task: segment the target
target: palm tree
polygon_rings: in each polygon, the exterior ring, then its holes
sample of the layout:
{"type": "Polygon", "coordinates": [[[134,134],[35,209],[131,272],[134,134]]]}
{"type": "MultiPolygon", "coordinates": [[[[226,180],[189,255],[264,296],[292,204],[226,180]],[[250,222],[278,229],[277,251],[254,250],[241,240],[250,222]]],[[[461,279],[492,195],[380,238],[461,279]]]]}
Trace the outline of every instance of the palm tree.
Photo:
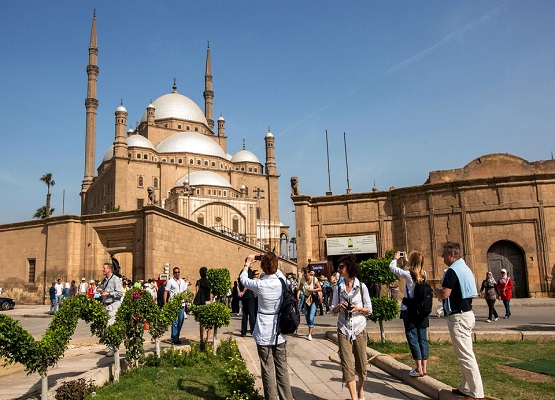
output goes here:
{"type": "Polygon", "coordinates": [[[45,214],[44,218],[48,218],[54,210],[50,208],[50,199],[51,195],[50,191],[50,187],[55,185],[55,181],[52,178],[52,173],[47,173],[41,177],[40,180],[44,182],[47,186],[48,189],[46,199],[46,204],[44,208],[45,212],[45,214]]]}
{"type": "MultiPolygon", "coordinates": [[[[38,209],[37,210],[33,216],[33,218],[42,219],[47,218],[46,211],[46,206],[43,206],[38,209]]],[[[53,208],[51,208],[49,214],[50,215],[56,210],[53,208]]]]}

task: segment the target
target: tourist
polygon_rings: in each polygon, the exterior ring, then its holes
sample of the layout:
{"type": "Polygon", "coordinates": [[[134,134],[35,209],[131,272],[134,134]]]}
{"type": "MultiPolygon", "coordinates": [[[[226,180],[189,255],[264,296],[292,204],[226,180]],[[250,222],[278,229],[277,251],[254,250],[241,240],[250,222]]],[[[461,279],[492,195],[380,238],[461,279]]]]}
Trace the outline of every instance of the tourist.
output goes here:
{"type": "Polygon", "coordinates": [[[338,269],[340,277],[334,289],[332,301],[332,310],[335,315],[339,314],[337,325],[338,343],[343,379],[347,386],[352,400],[364,399],[364,384],[367,373],[367,355],[366,350],[367,346],[366,317],[372,313],[372,306],[368,290],[365,284],[359,281],[358,276],[360,268],[352,256],[344,256],[339,259],[338,269]],[[355,371],[359,378],[358,389],[356,386],[355,371]]]}
{"type": "Polygon", "coordinates": [[[49,289],[50,305],[50,309],[49,313],[50,315],[54,315],[56,313],[57,309],[56,289],[55,287],[56,283],[57,282],[52,282],[52,284],[50,288],[49,289]]]}
{"type": "Polygon", "coordinates": [[[505,309],[505,319],[510,318],[511,314],[510,303],[512,296],[512,290],[514,286],[512,279],[508,275],[506,269],[501,269],[501,276],[497,282],[498,288],[500,295],[500,297],[503,302],[505,309]]]}
{"type": "Polygon", "coordinates": [[[304,294],[305,312],[305,317],[308,327],[308,334],[307,339],[311,342],[314,325],[314,321],[318,299],[318,293],[322,290],[319,282],[311,273],[309,266],[303,268],[303,276],[301,277],[299,294],[298,298],[300,297],[300,293],[304,294]]]}
{"type": "Polygon", "coordinates": [[[280,278],[285,282],[285,277],[278,269],[278,258],[272,251],[261,255],[261,267],[264,274],[260,279],[252,279],[248,277],[251,266],[256,262],[254,254],[249,255],[245,262],[244,268],[240,275],[240,282],[255,294],[259,300],[259,309],[257,315],[257,319],[253,333],[260,361],[263,386],[265,399],[293,400],[288,371],[286,353],[286,336],[281,334],[277,335],[277,327],[278,313],[281,303],[283,288],[280,278]]]}
{"type": "MultiPolygon", "coordinates": [[[[188,284],[180,276],[180,267],[173,267],[173,277],[166,282],[164,297],[164,305],[172,298],[177,294],[181,294],[186,292],[188,284]]],[[[176,319],[173,322],[171,328],[171,342],[176,345],[181,345],[182,343],[179,338],[183,323],[185,314],[185,302],[183,301],[179,312],[176,319]]]]}
{"type": "MultiPolygon", "coordinates": [[[[254,331],[255,323],[256,323],[255,316],[255,298],[254,293],[243,285],[239,279],[239,290],[238,294],[240,298],[242,306],[241,336],[245,337],[247,333],[247,329],[249,326],[251,335],[254,331]]],[[[248,278],[253,280],[254,274],[251,268],[248,271],[248,278]]]]}
{"type": "MultiPolygon", "coordinates": [[[[122,279],[113,273],[113,265],[107,262],[103,264],[102,270],[104,278],[100,285],[97,287],[96,291],[100,296],[100,300],[105,309],[108,316],[107,326],[112,325],[115,321],[116,314],[121,304],[121,300],[123,295],[122,288],[122,279]]],[[[114,349],[110,347],[105,355],[109,357],[114,356],[114,349]]]]}
{"type": "Polygon", "coordinates": [[[493,277],[492,272],[487,272],[486,277],[482,283],[480,293],[485,291],[484,296],[489,309],[488,318],[486,322],[490,323],[490,322],[498,320],[498,314],[494,306],[497,299],[499,295],[499,290],[496,282],[493,277]]]}
{"type": "MultiPolygon", "coordinates": [[[[211,303],[213,299],[213,296],[210,289],[210,285],[207,276],[207,267],[202,266],[199,270],[200,279],[195,283],[196,290],[196,294],[193,303],[195,305],[203,305],[207,303],[211,303]]],[[[205,330],[203,325],[199,323],[199,328],[200,338],[201,342],[208,342],[210,337],[210,329],[206,329],[206,336],[204,340],[204,336],[205,330]]]]}
{"type": "Polygon", "coordinates": [[[87,294],[88,285],[85,278],[83,277],[78,287],[78,294],[84,295],[88,295],[87,294]]]}
{"type": "Polygon", "coordinates": [[[427,328],[429,325],[429,317],[419,318],[416,312],[414,301],[414,297],[416,284],[426,280],[426,275],[423,269],[424,257],[419,251],[412,251],[407,261],[405,253],[397,251],[389,266],[390,270],[396,275],[405,280],[405,292],[401,307],[401,319],[403,320],[405,333],[412,357],[415,361],[416,367],[409,372],[410,377],[417,377],[427,375],[427,362],[429,355],[429,348],[427,340],[427,328]],[[409,270],[405,270],[397,266],[398,260],[401,258],[408,262],[409,270]]]}
{"type": "Polygon", "coordinates": [[[455,354],[458,360],[462,374],[462,378],[458,388],[451,390],[456,394],[468,399],[484,399],[484,393],[481,375],[473,349],[473,335],[472,330],[475,325],[475,316],[472,310],[472,298],[478,296],[475,280],[472,272],[460,255],[460,244],[448,241],[443,247],[442,255],[444,262],[448,267],[441,283],[442,287],[434,290],[439,300],[443,300],[444,312],[448,320],[448,327],[455,354]]]}

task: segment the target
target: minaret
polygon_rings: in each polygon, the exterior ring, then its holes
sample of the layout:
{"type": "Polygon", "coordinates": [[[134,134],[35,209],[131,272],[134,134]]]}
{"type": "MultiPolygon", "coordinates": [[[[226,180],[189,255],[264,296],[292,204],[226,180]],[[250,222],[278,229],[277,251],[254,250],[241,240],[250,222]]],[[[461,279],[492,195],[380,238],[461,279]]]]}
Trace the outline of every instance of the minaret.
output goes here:
{"type": "Polygon", "coordinates": [[[267,175],[277,175],[277,171],[275,161],[275,156],[274,143],[275,137],[270,131],[270,127],[268,127],[268,131],[265,137],[266,149],[266,160],[265,167],[267,175]]]}
{"type": "Polygon", "coordinates": [[[93,15],[89,49],[89,63],[86,69],[88,77],[87,97],[85,101],[86,111],[86,129],[85,152],[85,163],[84,178],[82,184],[81,196],[82,204],[81,210],[82,214],[86,214],[86,209],[85,205],[86,201],[85,195],[92,183],[95,172],[96,123],[96,117],[98,105],[98,101],[96,97],[97,83],[97,77],[99,72],[98,61],[98,51],[96,27],[96,9],[93,15]]]}
{"type": "Polygon", "coordinates": [[[210,129],[214,130],[213,109],[213,103],[214,93],[212,89],[212,74],[211,70],[210,47],[209,43],[208,41],[207,55],[206,60],[205,83],[205,90],[203,94],[205,99],[205,116],[209,125],[210,129]]]}
{"type": "Polygon", "coordinates": [[[127,117],[128,114],[126,109],[121,102],[120,106],[118,106],[115,112],[115,139],[113,144],[114,146],[114,158],[128,158],[126,135],[126,131],[127,117]]]}

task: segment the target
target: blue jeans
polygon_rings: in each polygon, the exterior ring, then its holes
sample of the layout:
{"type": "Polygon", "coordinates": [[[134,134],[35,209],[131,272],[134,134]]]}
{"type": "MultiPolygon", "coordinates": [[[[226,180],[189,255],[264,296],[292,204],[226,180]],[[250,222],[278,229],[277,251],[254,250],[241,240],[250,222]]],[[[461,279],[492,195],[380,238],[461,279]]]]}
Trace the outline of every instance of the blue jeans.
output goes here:
{"type": "Polygon", "coordinates": [[[57,309],[57,300],[55,299],[51,299],[50,310],[50,315],[54,315],[57,309]]]}
{"type": "Polygon", "coordinates": [[[184,318],[184,307],[182,307],[178,315],[176,320],[172,323],[171,332],[171,341],[175,343],[179,341],[180,332],[183,324],[184,318]]]}
{"type": "Polygon", "coordinates": [[[510,302],[510,300],[503,300],[503,303],[505,307],[506,313],[504,314],[508,317],[512,316],[511,315],[510,302]]]}
{"type": "Polygon", "coordinates": [[[404,324],[406,337],[412,356],[414,360],[427,360],[429,357],[429,348],[427,340],[427,328],[417,328],[411,325],[409,319],[408,310],[402,310],[401,314],[404,324]]]}
{"type": "Polygon", "coordinates": [[[301,292],[299,296],[298,311],[300,315],[305,301],[305,295],[301,292]]]}
{"type": "Polygon", "coordinates": [[[316,312],[316,305],[314,301],[309,307],[306,303],[305,306],[305,316],[308,327],[314,327],[314,320],[316,312]]]}

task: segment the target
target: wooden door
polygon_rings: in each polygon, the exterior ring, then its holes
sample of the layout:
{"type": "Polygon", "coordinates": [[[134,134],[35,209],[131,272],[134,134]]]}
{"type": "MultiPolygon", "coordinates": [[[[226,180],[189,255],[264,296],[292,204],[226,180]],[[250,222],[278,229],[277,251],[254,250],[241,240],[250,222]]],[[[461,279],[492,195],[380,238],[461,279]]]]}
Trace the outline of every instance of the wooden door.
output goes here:
{"type": "Polygon", "coordinates": [[[524,263],[524,254],[515,244],[507,241],[500,241],[491,246],[490,250],[488,252],[488,260],[489,272],[490,270],[497,281],[501,275],[501,269],[506,269],[508,276],[514,281],[513,296],[519,298],[529,297],[526,275],[526,267],[524,263]]]}

